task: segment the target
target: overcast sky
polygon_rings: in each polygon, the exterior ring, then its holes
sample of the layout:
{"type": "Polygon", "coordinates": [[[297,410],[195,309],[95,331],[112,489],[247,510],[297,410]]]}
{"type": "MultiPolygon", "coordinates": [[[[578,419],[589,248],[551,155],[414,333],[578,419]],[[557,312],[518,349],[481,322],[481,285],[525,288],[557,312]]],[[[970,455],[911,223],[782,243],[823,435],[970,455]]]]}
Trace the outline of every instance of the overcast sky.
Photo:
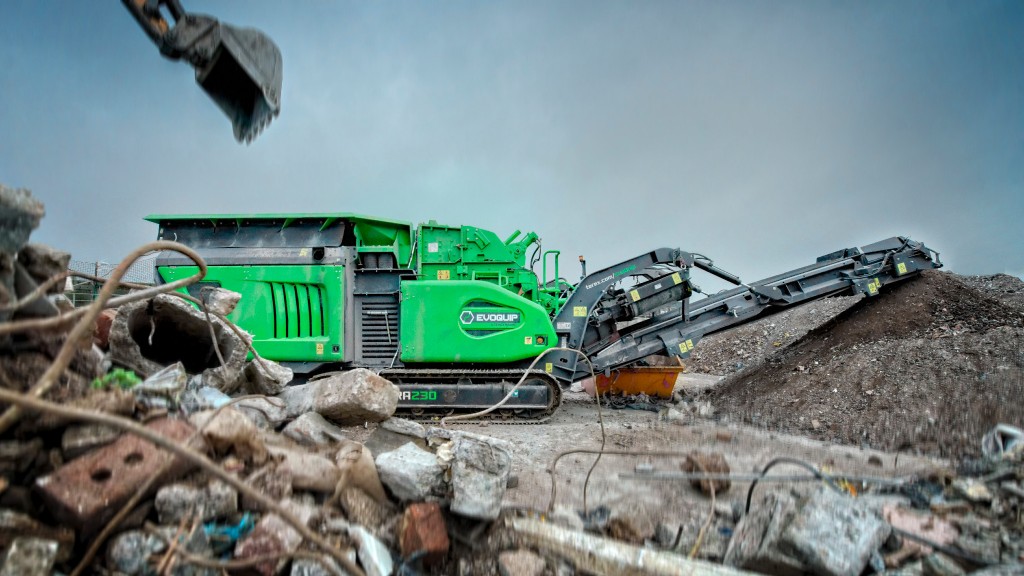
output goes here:
{"type": "Polygon", "coordinates": [[[547,249],[563,250],[563,276],[578,277],[577,254],[585,254],[593,270],[663,245],[700,252],[749,281],[809,263],[822,253],[906,234],[940,251],[949,269],[964,274],[1024,273],[1024,1],[942,1],[500,2],[226,2],[183,0],[186,8],[267,32],[283,51],[284,81],[281,116],[249,147],[234,142],[229,122],[193,81],[191,67],[163,59],[119,1],[3,0],[0,11],[0,183],[29,189],[46,204],[47,217],[33,239],[71,251],[76,259],[115,261],[156,235],[156,226],[142,220],[149,213],[347,211],[405,220],[477,225],[506,236],[515,229],[536,230],[547,249]]]}

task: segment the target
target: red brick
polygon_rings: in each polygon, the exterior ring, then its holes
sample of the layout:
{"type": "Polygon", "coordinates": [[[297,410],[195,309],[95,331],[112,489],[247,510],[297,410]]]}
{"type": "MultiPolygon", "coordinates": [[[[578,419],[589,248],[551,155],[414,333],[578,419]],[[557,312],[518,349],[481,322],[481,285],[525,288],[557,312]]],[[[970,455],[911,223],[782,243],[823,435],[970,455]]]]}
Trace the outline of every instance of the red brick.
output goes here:
{"type": "MultiPolygon", "coordinates": [[[[36,484],[50,510],[56,518],[81,530],[85,536],[94,534],[133,496],[141,485],[159,470],[167,453],[135,435],[125,434],[112,444],[71,461],[51,474],[37,479],[36,484]]],[[[161,419],[148,424],[147,428],[176,441],[185,441],[193,432],[193,428],[185,421],[173,419],[161,419]]],[[[164,475],[151,488],[147,497],[156,491],[162,484],[186,473],[195,466],[179,457],[173,457],[172,464],[164,475]]]]}
{"type": "Polygon", "coordinates": [[[95,321],[95,327],[93,335],[93,339],[97,346],[104,350],[109,349],[109,336],[112,324],[117,312],[113,309],[107,309],[102,311],[95,321]]]}
{"type": "Polygon", "coordinates": [[[450,545],[445,522],[440,506],[436,503],[428,502],[411,504],[405,511],[400,528],[399,541],[402,557],[407,558],[418,551],[423,551],[427,553],[423,560],[423,566],[437,565],[447,555],[450,545]]]}

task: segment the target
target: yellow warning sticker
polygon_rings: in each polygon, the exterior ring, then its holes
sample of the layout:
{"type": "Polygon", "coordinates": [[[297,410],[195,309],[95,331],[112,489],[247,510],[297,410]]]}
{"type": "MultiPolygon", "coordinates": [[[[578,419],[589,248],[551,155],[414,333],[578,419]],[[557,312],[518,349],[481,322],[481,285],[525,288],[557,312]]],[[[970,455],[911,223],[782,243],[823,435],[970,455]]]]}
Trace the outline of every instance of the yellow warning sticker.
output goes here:
{"type": "Polygon", "coordinates": [[[907,273],[907,267],[905,263],[901,262],[897,264],[897,272],[900,276],[907,273]]]}
{"type": "Polygon", "coordinates": [[[533,337],[531,336],[528,336],[524,337],[524,344],[527,345],[531,345],[533,342],[533,337]]]}
{"type": "Polygon", "coordinates": [[[681,342],[678,346],[681,354],[685,354],[687,351],[686,344],[685,342],[681,342]]]}
{"type": "Polygon", "coordinates": [[[640,297],[639,291],[635,289],[630,291],[630,295],[633,301],[635,302],[639,301],[640,297]]]}
{"type": "Polygon", "coordinates": [[[450,271],[448,270],[438,270],[437,273],[437,280],[449,280],[450,278],[450,271]]]}
{"type": "Polygon", "coordinates": [[[589,314],[586,306],[574,306],[573,313],[574,317],[585,317],[589,314]]]}
{"type": "Polygon", "coordinates": [[[302,257],[304,257],[308,255],[308,248],[301,248],[299,252],[299,256],[302,257]]]}
{"type": "Polygon", "coordinates": [[[868,291],[869,295],[873,296],[877,294],[878,293],[878,289],[875,283],[874,284],[873,282],[868,284],[868,291]]]}
{"type": "Polygon", "coordinates": [[[324,344],[322,343],[316,343],[316,354],[319,355],[323,355],[324,353],[324,344]]]}
{"type": "Polygon", "coordinates": [[[549,362],[545,364],[545,372],[550,374],[553,370],[553,363],[549,362]]]}
{"type": "Polygon", "coordinates": [[[673,273],[671,277],[675,285],[676,284],[680,284],[681,282],[681,277],[679,273],[677,272],[678,273],[673,273]]]}
{"type": "Polygon", "coordinates": [[[874,280],[874,284],[876,288],[876,289],[880,289],[881,285],[880,280],[876,277],[874,280]]]}

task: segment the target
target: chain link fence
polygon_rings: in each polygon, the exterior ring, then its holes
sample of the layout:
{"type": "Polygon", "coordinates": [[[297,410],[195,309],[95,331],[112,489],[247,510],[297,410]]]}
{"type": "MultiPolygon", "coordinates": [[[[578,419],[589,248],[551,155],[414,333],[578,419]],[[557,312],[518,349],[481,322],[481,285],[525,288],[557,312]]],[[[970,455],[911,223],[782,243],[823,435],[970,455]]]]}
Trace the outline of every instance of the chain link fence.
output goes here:
{"type": "MultiPolygon", "coordinates": [[[[68,281],[65,293],[76,307],[87,305],[94,301],[102,288],[102,284],[81,278],[71,277],[68,281]]],[[[155,271],[154,262],[157,254],[150,254],[139,259],[128,269],[121,281],[149,285],[155,284],[155,271]]],[[[68,267],[70,271],[93,275],[101,278],[108,279],[118,264],[99,261],[92,262],[79,260],[71,260],[68,267]]],[[[118,288],[114,294],[124,294],[128,293],[128,288],[118,288]]]]}

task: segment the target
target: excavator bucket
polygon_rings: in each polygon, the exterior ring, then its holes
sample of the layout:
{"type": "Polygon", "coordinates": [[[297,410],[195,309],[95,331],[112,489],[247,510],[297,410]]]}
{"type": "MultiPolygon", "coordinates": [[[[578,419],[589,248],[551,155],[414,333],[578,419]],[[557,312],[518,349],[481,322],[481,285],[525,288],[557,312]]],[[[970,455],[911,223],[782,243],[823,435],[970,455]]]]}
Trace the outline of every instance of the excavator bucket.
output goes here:
{"type": "Polygon", "coordinates": [[[231,120],[237,141],[249,143],[263,130],[280,111],[280,99],[282,84],[282,58],[278,47],[263,33],[251,28],[241,28],[219,23],[220,42],[216,45],[208,62],[202,67],[196,66],[196,79],[199,84],[231,120]]]}
{"type": "Polygon", "coordinates": [[[279,113],[282,82],[282,60],[280,51],[271,39],[258,30],[222,24],[214,17],[186,12],[178,0],[122,0],[124,5],[166,58],[188,61],[195,70],[197,82],[226,114],[232,122],[235,137],[240,142],[250,143],[279,113]]]}

